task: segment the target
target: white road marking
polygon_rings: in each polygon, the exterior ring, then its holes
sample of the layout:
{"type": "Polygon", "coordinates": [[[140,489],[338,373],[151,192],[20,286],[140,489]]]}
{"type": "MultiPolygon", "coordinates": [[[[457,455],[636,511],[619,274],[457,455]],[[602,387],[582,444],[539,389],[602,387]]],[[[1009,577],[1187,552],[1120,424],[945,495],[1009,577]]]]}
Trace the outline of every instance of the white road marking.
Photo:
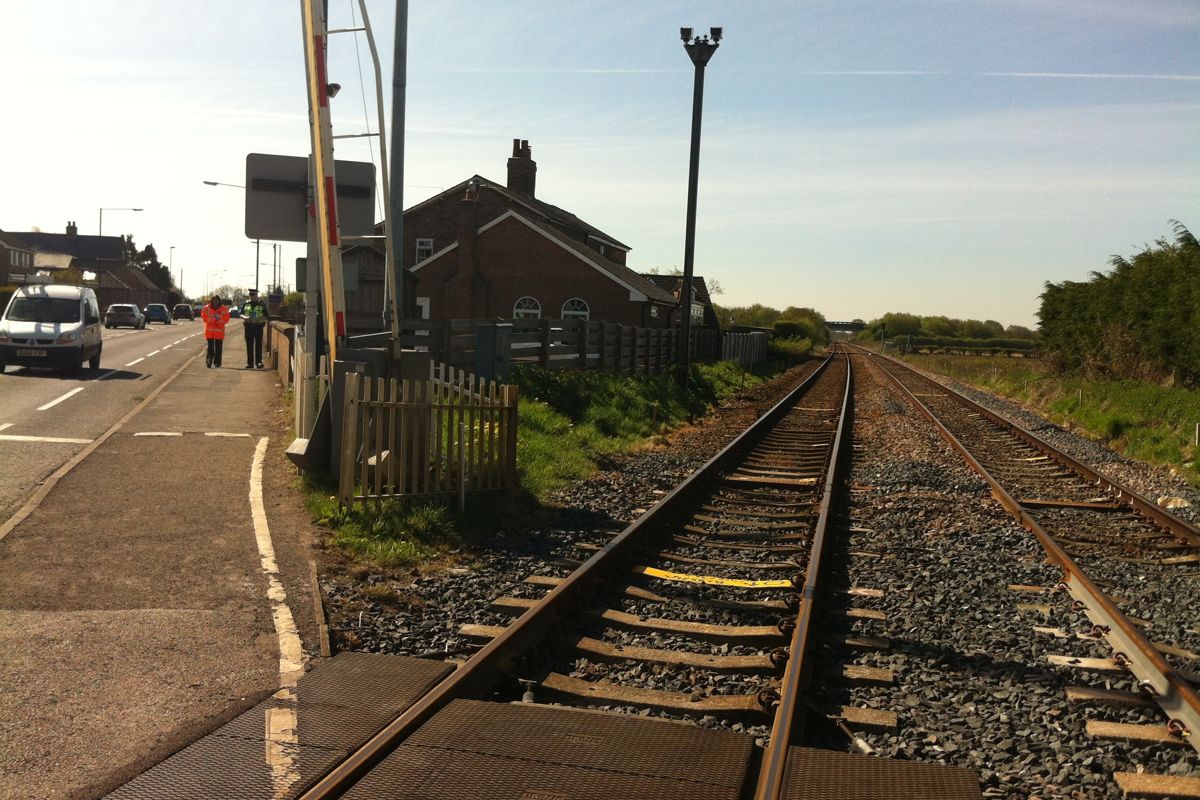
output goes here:
{"type": "Polygon", "coordinates": [[[44,437],[40,436],[28,436],[0,434],[0,441],[29,442],[56,443],[85,444],[90,444],[93,440],[89,439],[71,438],[44,437]]]}
{"type": "Polygon", "coordinates": [[[150,437],[181,437],[183,432],[165,432],[145,431],[143,432],[135,432],[133,435],[137,437],[145,436],[150,437]]]}
{"type": "Polygon", "coordinates": [[[251,435],[247,433],[212,432],[211,432],[205,432],[203,435],[211,437],[222,437],[245,438],[250,438],[251,435]]]}
{"type": "Polygon", "coordinates": [[[174,345],[170,344],[166,344],[162,349],[163,350],[171,348],[174,345]]]}
{"type": "Polygon", "coordinates": [[[0,431],[2,431],[10,427],[12,427],[13,423],[3,423],[5,424],[0,424],[0,431]]]}
{"type": "Polygon", "coordinates": [[[110,377],[118,371],[117,369],[109,369],[101,375],[94,380],[98,381],[102,381],[110,377]]]}
{"type": "Polygon", "coordinates": [[[51,401],[35,409],[38,411],[44,411],[60,403],[78,393],[83,391],[84,387],[78,387],[51,401]]]}
{"type": "Polygon", "coordinates": [[[144,358],[138,358],[133,361],[126,364],[125,366],[127,367],[135,365],[144,360],[144,358]]]}
{"type": "Polygon", "coordinates": [[[162,350],[156,350],[149,353],[144,356],[147,358],[159,353],[162,350]]]}
{"type": "Polygon", "coordinates": [[[281,689],[293,688],[304,671],[303,652],[295,620],[287,603],[286,592],[279,578],[279,573],[269,529],[263,499],[262,477],[268,437],[260,437],[253,458],[250,478],[249,497],[256,541],[259,551],[262,570],[268,579],[268,596],[272,605],[272,615],[277,636],[279,649],[279,679],[281,689]]]}

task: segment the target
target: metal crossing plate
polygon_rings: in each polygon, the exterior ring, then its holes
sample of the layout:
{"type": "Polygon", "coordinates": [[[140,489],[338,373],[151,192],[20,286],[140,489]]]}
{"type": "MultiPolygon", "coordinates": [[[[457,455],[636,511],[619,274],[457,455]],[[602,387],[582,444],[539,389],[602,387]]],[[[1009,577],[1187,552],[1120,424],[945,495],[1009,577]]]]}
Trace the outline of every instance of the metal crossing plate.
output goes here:
{"type": "Polygon", "coordinates": [[[323,662],[300,679],[291,699],[275,695],[152,768],[108,796],[114,800],[194,800],[230,798],[241,800],[285,800],[299,795],[452,671],[446,663],[404,657],[359,653],[345,653],[323,662]]]}
{"type": "Polygon", "coordinates": [[[982,796],[977,777],[971,769],[904,761],[793,746],[790,750],[784,789],[780,796],[788,800],[981,800],[982,796]]]}
{"type": "Polygon", "coordinates": [[[487,703],[459,699],[445,708],[345,796],[349,799],[482,797],[530,800],[612,800],[625,797],[684,798],[740,798],[753,747],[751,737],[661,721],[536,705],[487,703]]]}
{"type": "Polygon", "coordinates": [[[107,796],[109,800],[287,800],[296,797],[341,760],[342,753],[319,748],[276,743],[266,746],[262,743],[214,735],[200,739],[107,796]]]}

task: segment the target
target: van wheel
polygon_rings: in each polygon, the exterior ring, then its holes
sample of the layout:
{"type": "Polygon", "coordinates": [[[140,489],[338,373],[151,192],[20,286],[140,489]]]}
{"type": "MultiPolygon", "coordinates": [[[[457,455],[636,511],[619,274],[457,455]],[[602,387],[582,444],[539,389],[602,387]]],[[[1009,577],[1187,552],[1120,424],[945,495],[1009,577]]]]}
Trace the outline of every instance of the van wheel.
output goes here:
{"type": "Polygon", "coordinates": [[[96,355],[89,359],[88,365],[91,370],[96,371],[100,369],[101,361],[101,351],[97,350],[96,355]]]}

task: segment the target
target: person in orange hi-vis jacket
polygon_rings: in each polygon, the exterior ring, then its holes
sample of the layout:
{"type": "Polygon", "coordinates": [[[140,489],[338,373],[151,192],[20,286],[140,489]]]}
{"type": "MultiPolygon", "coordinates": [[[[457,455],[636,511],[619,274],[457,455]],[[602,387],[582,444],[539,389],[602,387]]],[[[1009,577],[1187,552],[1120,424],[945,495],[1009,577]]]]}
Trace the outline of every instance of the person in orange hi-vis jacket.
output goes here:
{"type": "Polygon", "coordinates": [[[206,367],[221,367],[223,341],[225,333],[225,328],[230,319],[230,313],[229,308],[223,305],[219,295],[214,295],[209,303],[202,308],[201,315],[205,324],[205,335],[207,347],[206,360],[206,367]]]}

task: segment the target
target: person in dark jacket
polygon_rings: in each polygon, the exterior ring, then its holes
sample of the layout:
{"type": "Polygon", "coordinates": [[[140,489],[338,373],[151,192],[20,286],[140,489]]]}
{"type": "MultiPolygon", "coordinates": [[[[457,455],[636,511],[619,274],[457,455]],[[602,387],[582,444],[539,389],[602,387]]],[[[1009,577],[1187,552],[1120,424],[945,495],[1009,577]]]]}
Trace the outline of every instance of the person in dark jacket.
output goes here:
{"type": "Polygon", "coordinates": [[[249,289],[249,298],[242,308],[243,323],[247,357],[247,368],[263,368],[263,335],[265,326],[269,318],[266,305],[258,298],[258,289],[249,289]]]}

